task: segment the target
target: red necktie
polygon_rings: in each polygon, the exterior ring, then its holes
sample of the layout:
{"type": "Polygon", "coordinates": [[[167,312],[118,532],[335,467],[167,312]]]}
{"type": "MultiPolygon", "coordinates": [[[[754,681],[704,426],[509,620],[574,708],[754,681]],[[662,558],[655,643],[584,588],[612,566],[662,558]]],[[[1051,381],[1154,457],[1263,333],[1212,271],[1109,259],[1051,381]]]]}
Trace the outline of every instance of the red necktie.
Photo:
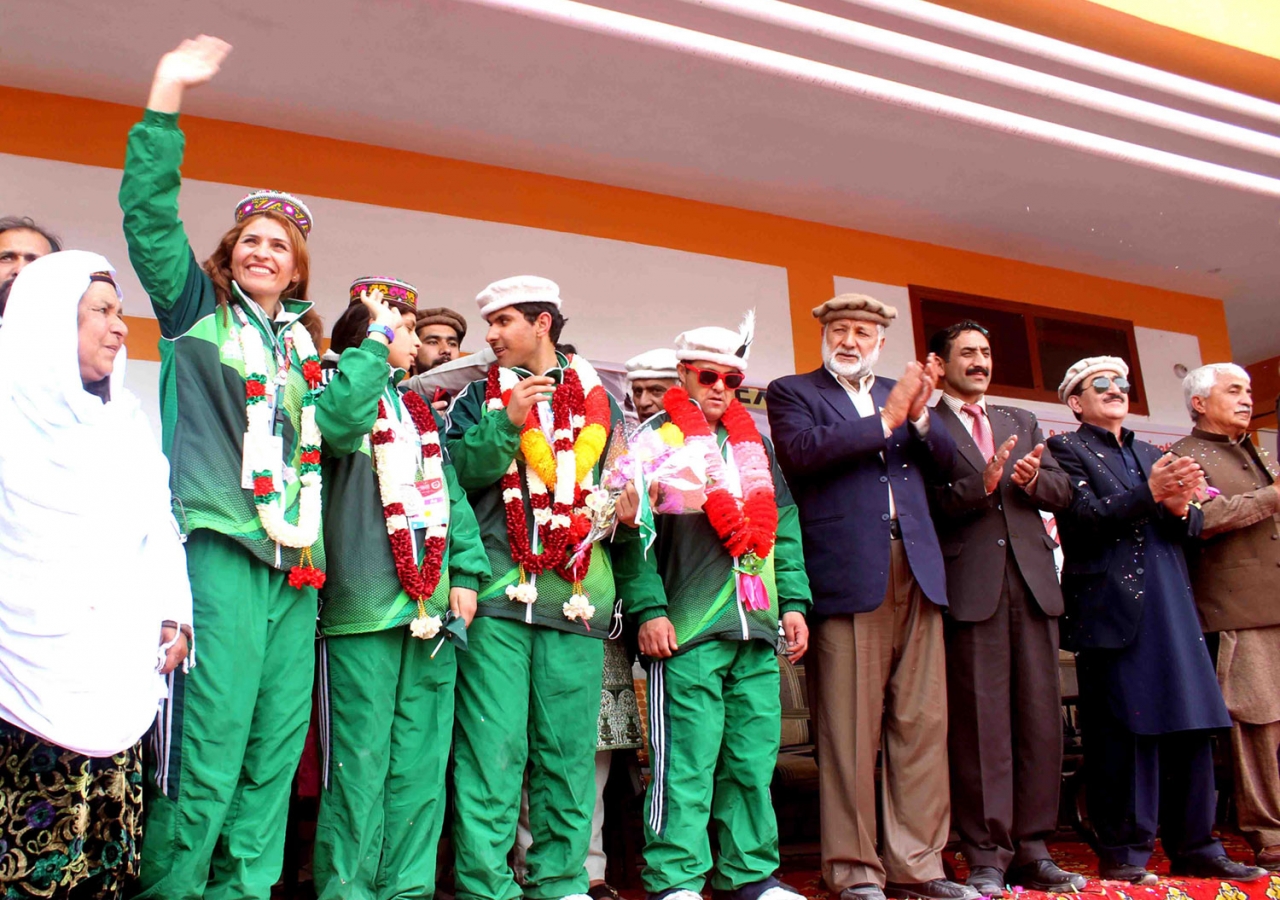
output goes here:
{"type": "Polygon", "coordinates": [[[985,412],[982,407],[976,404],[965,404],[960,408],[973,418],[972,436],[974,441],[985,460],[990,461],[993,457],[995,452],[992,435],[985,412]]]}

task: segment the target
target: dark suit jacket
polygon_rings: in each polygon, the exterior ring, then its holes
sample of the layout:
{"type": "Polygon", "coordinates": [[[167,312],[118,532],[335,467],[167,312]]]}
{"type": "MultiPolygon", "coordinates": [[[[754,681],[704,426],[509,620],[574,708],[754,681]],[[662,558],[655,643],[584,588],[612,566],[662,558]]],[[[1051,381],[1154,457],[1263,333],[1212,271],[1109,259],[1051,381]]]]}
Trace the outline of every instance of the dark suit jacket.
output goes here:
{"type": "MultiPolygon", "coordinates": [[[[927,436],[904,424],[886,440],[880,416],[860,417],[846,391],[824,367],[812,372],[778,379],[769,386],[767,396],[768,415],[776,453],[799,508],[805,557],[814,599],[816,617],[872,611],[882,603],[888,582],[890,555],[890,524],[888,484],[892,484],[894,499],[910,569],[926,597],[939,606],[947,605],[945,571],[928,504],[925,476],[937,480],[954,464],[955,443],[931,410],[927,436]]],[[[895,382],[877,377],[870,392],[878,411],[895,382]]]]}
{"type": "MultiPolygon", "coordinates": [[[[1047,443],[1065,472],[1071,477],[1074,494],[1071,508],[1057,519],[1064,550],[1063,589],[1065,605],[1061,631],[1063,648],[1074,650],[1095,648],[1120,649],[1133,642],[1142,615],[1144,587],[1145,545],[1150,524],[1153,538],[1175,544],[1181,557],[1181,544],[1189,537],[1199,536],[1204,519],[1199,509],[1191,506],[1186,520],[1175,517],[1155,501],[1145,480],[1162,453],[1156,446],[1135,439],[1132,444],[1144,481],[1135,488],[1125,488],[1120,453],[1109,441],[1084,425],[1077,432],[1055,435],[1047,443]]],[[[1184,562],[1182,578],[1187,581],[1184,562]]]]}
{"type": "Polygon", "coordinates": [[[934,519],[946,565],[950,616],[961,622],[981,622],[993,616],[1000,598],[1007,554],[1011,547],[1017,566],[1042,611],[1051,617],[1062,614],[1063,600],[1052,556],[1056,543],[1046,532],[1039,510],[1058,513],[1070,507],[1072,496],[1071,482],[1046,448],[1042,456],[1040,471],[1030,495],[1012,482],[1013,463],[1045,440],[1033,413],[1026,410],[986,403],[995,449],[1014,434],[1018,439],[996,492],[986,495],[983,478],[986,462],[960,417],[942,400],[933,408],[957,444],[956,462],[947,481],[932,488],[934,519]]]}

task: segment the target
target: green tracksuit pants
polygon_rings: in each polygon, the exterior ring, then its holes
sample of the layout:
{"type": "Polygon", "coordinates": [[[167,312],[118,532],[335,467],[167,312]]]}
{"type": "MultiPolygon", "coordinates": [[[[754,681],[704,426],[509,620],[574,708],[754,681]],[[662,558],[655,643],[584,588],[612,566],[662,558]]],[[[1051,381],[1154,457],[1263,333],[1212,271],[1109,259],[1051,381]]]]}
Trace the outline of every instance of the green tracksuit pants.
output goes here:
{"type": "Polygon", "coordinates": [[[376,632],[330,637],[323,641],[320,662],[320,723],[326,747],[324,769],[325,785],[320,802],[313,865],[315,890],[319,900],[431,900],[435,887],[437,850],[445,809],[445,774],[453,728],[456,663],[453,643],[414,638],[407,626],[376,632]]]}
{"type": "Polygon", "coordinates": [[[188,674],[175,673],[172,699],[166,706],[148,788],[139,898],[162,900],[266,900],[281,872],[289,796],[309,721],[314,665],[314,641],[317,599],[315,590],[289,587],[286,573],[263,564],[226,536],[204,529],[191,533],[186,548],[193,600],[198,665],[188,674]]]}
{"type": "Polygon", "coordinates": [[[772,877],[779,865],[778,832],[769,790],[779,748],[781,717],[779,667],[774,648],[762,641],[707,640],[671,658],[650,662],[648,689],[649,732],[652,775],[645,806],[645,867],[642,873],[643,887],[652,894],[680,888],[701,893],[706,873],[712,868],[708,823],[714,819],[719,849],[711,884],[714,890],[731,891],[772,877]]]}
{"type": "Polygon", "coordinates": [[[456,850],[456,883],[458,900],[513,900],[522,894],[531,900],[551,900],[588,890],[585,864],[590,842],[595,801],[595,770],[604,640],[497,617],[477,616],[469,633],[469,653],[459,655],[456,700],[453,838],[456,850]],[[532,844],[527,856],[528,873],[523,893],[507,861],[514,844],[526,764],[529,770],[529,820],[532,844]]]}

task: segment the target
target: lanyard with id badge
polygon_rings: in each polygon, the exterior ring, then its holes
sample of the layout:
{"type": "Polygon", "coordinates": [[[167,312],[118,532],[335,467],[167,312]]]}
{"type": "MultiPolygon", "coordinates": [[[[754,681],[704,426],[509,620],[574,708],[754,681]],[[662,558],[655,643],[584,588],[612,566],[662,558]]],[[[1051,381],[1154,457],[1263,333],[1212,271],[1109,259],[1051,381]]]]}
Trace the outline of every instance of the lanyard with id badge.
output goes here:
{"type": "Polygon", "coordinates": [[[398,422],[394,429],[397,454],[401,460],[395,469],[405,480],[401,483],[399,493],[405,508],[405,514],[414,537],[415,556],[422,533],[431,528],[446,528],[449,521],[450,506],[447,486],[440,457],[424,458],[422,450],[423,436],[417,434],[414,428],[405,427],[406,420],[411,421],[398,393],[390,391],[389,401],[395,404],[398,422]]]}

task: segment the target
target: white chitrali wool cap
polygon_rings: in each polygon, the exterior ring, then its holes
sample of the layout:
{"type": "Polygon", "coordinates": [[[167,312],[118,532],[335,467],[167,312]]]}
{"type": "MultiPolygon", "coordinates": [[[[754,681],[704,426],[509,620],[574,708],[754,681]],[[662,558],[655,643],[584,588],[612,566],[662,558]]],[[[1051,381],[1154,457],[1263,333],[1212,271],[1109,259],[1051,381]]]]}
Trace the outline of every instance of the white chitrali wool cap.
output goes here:
{"type": "Polygon", "coordinates": [[[627,382],[643,379],[674,379],[678,377],[676,369],[678,362],[675,351],[668,348],[661,348],[641,353],[625,362],[627,382]]]}
{"type": "Polygon", "coordinates": [[[680,334],[675,340],[675,351],[678,361],[707,361],[738,368],[742,372],[746,372],[754,333],[754,309],[746,314],[738,332],[716,326],[707,326],[693,329],[680,334]]]}
{"type": "Polygon", "coordinates": [[[1068,369],[1058,389],[1058,395],[1062,403],[1066,403],[1067,399],[1079,384],[1101,372],[1115,372],[1127,379],[1129,372],[1129,366],[1123,359],[1112,356],[1100,356],[1086,358],[1078,361],[1068,369]]]}
{"type": "Polygon", "coordinates": [[[558,309],[562,303],[558,285],[551,280],[537,276],[523,275],[506,278],[493,282],[476,296],[482,318],[503,308],[520,304],[537,303],[550,303],[558,309]]]}

